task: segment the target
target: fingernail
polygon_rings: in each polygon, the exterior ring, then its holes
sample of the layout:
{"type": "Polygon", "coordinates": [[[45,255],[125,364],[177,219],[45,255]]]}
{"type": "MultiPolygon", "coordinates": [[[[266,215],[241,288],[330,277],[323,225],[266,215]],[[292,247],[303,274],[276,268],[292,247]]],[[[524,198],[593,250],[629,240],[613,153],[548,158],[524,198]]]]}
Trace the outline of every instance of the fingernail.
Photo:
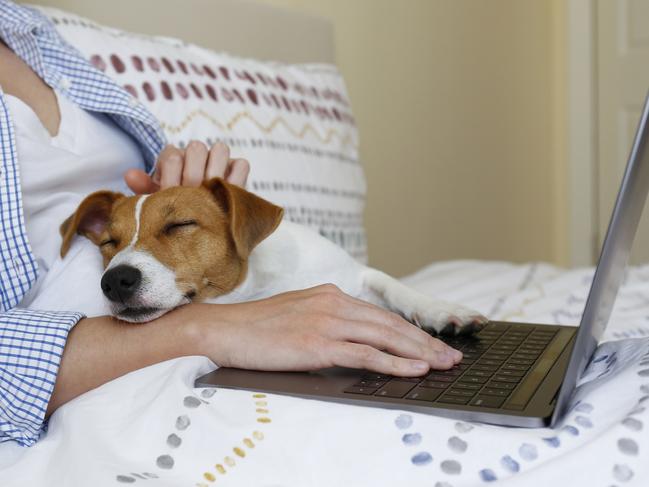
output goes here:
{"type": "Polygon", "coordinates": [[[457,350],[452,350],[452,355],[454,359],[454,360],[459,361],[461,360],[463,356],[462,352],[461,352],[457,350]]]}

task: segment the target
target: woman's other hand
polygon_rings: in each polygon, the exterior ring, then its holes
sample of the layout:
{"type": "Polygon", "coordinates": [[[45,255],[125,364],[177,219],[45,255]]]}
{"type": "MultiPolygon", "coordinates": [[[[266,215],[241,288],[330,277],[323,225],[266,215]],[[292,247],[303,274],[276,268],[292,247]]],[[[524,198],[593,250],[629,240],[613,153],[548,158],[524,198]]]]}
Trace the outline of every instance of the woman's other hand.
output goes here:
{"type": "Polygon", "coordinates": [[[156,163],[155,171],[152,176],[139,169],[130,169],[125,173],[124,178],[129,188],[136,194],[144,194],[151,193],[173,186],[199,186],[204,180],[216,177],[220,177],[231,183],[245,187],[250,168],[248,161],[244,159],[230,159],[230,148],[225,144],[218,142],[209,149],[203,142],[193,140],[183,149],[168,144],[161,152],[156,163]]]}

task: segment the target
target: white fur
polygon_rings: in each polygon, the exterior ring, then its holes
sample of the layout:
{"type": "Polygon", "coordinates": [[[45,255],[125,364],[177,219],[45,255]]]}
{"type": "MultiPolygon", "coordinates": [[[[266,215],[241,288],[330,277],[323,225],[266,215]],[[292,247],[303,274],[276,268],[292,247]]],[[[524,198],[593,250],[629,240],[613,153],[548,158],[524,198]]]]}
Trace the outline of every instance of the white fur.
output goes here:
{"type": "Polygon", "coordinates": [[[140,226],[141,216],[143,205],[149,195],[143,195],[138,198],[135,208],[134,212],[135,222],[135,230],[134,235],[129,245],[130,247],[134,246],[137,241],[139,237],[140,226]]]}
{"type": "MultiPolygon", "coordinates": [[[[284,220],[274,233],[256,247],[250,255],[247,275],[244,281],[232,292],[209,301],[216,303],[233,303],[269,297],[282,292],[307,288],[326,283],[333,283],[346,293],[396,312],[422,327],[438,332],[450,324],[457,331],[481,318],[479,313],[459,305],[433,299],[410,289],[395,279],[379,271],[360,264],[342,249],[308,228],[284,220]]],[[[136,294],[143,306],[161,308],[161,312],[136,321],[146,321],[189,301],[176,286],[175,272],[144,251],[135,249],[142,199],[138,203],[138,221],[136,235],[128,248],[117,254],[108,265],[109,269],[120,264],[127,264],[138,268],[143,274],[142,287],[136,294]]],[[[82,257],[80,262],[88,262],[87,252],[94,251],[96,266],[93,278],[89,274],[86,267],[83,277],[88,286],[96,290],[88,301],[80,302],[74,299],[65,306],[48,298],[61,299],[61,293],[48,291],[48,287],[42,286],[43,291],[35,303],[42,309],[66,309],[86,312],[87,316],[93,316],[99,310],[105,310],[105,298],[101,295],[100,282],[102,273],[97,249],[86,241],[82,251],[76,250],[75,245],[64,266],[68,276],[75,266],[68,260],[82,257]],[[103,301],[97,305],[96,299],[103,301]]]]}
{"type": "Polygon", "coordinates": [[[449,323],[458,330],[481,318],[480,313],[462,306],[430,298],[409,288],[397,280],[380,271],[362,265],[341,248],[306,227],[284,220],[272,235],[258,245],[250,256],[248,274],[244,282],[231,293],[212,300],[217,303],[237,302],[268,297],[282,292],[307,288],[326,283],[332,283],[348,294],[396,312],[422,327],[439,332],[449,323]]]}
{"type": "MultiPolygon", "coordinates": [[[[160,316],[169,310],[188,302],[184,295],[178,288],[176,284],[176,275],[173,270],[165,266],[148,252],[131,248],[127,248],[116,254],[105,271],[122,264],[137,268],[142,273],[142,281],[137,290],[129,301],[137,302],[138,307],[147,308],[154,308],[159,310],[140,317],[135,321],[149,321],[160,316]]],[[[110,302],[111,313],[127,321],[132,321],[120,313],[126,307],[120,303],[110,302]]]]}

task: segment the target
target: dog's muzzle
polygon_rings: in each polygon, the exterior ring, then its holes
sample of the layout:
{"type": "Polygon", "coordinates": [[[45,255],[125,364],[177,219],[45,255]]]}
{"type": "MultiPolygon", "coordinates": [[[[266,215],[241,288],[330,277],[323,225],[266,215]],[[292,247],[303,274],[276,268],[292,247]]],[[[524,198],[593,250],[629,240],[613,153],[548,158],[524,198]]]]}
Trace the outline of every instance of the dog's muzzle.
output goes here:
{"type": "Polygon", "coordinates": [[[110,262],[101,280],[101,288],[109,303],[111,314],[121,320],[134,323],[141,323],[150,321],[181,305],[192,301],[177,287],[175,273],[144,250],[128,248],[119,252],[110,262]]]}

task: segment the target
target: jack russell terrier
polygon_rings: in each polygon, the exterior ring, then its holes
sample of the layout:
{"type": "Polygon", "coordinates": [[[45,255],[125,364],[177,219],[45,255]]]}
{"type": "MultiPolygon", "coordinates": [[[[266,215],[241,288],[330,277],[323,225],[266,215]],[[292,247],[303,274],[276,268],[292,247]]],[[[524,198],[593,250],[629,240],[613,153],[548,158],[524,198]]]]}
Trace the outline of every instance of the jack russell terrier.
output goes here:
{"type": "MultiPolygon", "coordinates": [[[[411,322],[430,332],[453,335],[474,332],[488,321],[480,313],[459,305],[432,299],[409,288],[386,274],[358,263],[341,248],[305,227],[283,220],[283,209],[239,187],[215,178],[198,187],[172,187],[150,195],[128,197],[120,193],[99,191],[87,196],[72,215],[59,227],[62,236],[61,257],[69,253],[75,235],[82,235],[99,247],[104,264],[97,269],[97,278],[104,296],[97,294],[116,318],[133,323],[150,321],[179,306],[192,302],[230,303],[260,299],[291,290],[301,289],[331,282],[348,294],[398,313],[411,322]]],[[[82,312],[85,305],[95,310],[99,305],[87,302],[88,298],[79,296],[82,312]]],[[[87,279],[77,287],[81,294],[88,285],[87,279]]]]}

